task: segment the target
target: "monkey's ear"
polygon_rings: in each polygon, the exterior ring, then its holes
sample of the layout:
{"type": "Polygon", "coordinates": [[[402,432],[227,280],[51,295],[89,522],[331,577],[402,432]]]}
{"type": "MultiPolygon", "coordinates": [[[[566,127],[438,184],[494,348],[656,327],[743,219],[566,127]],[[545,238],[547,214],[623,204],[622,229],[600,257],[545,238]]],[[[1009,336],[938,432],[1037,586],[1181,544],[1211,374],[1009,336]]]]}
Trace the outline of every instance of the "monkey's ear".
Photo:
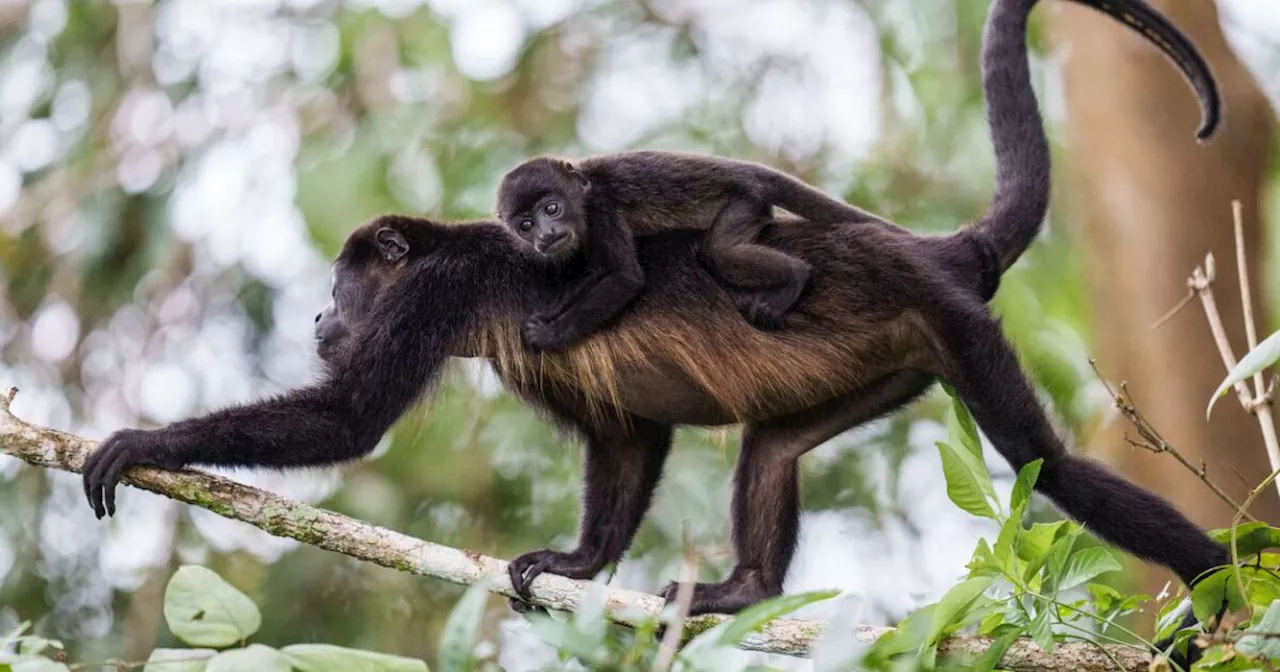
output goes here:
{"type": "Polygon", "coordinates": [[[565,172],[578,181],[581,188],[585,191],[590,189],[591,183],[581,171],[569,161],[562,161],[563,168],[565,172]]]}
{"type": "Polygon", "coordinates": [[[407,242],[400,232],[386,226],[378,230],[374,236],[380,253],[387,262],[394,263],[398,261],[409,252],[409,247],[407,242]]]}

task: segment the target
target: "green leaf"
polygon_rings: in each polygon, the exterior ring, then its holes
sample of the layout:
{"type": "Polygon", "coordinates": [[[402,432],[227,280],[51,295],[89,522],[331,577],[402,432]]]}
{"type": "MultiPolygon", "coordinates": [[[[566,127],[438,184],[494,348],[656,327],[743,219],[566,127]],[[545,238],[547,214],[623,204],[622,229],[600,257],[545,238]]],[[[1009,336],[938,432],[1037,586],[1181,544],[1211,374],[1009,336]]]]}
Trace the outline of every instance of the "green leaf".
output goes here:
{"type": "MultiPolygon", "coordinates": [[[[1255,635],[1250,635],[1239,638],[1235,648],[1246,655],[1264,657],[1270,660],[1280,659],[1280,638],[1255,635]]],[[[1272,602],[1259,621],[1248,629],[1249,632],[1273,634],[1280,633],[1280,599],[1272,602]]]]}
{"type": "Polygon", "coordinates": [[[218,652],[212,649],[181,649],[157,648],[152,652],[142,672],[205,672],[208,663],[218,652]]]}
{"type": "Polygon", "coordinates": [[[197,565],[187,565],[179,568],[171,578],[166,589],[164,605],[164,615],[168,626],[174,635],[191,645],[217,648],[227,647],[243,641],[257,632],[261,625],[261,615],[254,603],[246,596],[208,569],[197,565]]]}
{"type": "Polygon", "coordinates": [[[291,672],[292,668],[289,659],[280,652],[270,647],[259,644],[253,644],[245,648],[223,651],[210,660],[204,672],[244,672],[250,670],[257,672],[291,672]]]}
{"type": "Polygon", "coordinates": [[[1040,610],[1032,621],[1029,627],[1029,632],[1033,640],[1039,646],[1047,653],[1052,653],[1055,642],[1053,635],[1052,624],[1050,618],[1053,610],[1047,605],[1042,605],[1040,610]]]}
{"type": "Polygon", "coordinates": [[[1241,596],[1231,568],[1225,568],[1216,571],[1199,581],[1192,590],[1191,599],[1195,616],[1203,624],[1207,624],[1211,618],[1216,616],[1226,600],[1229,609],[1240,609],[1244,604],[1243,596],[1241,596]]]}
{"type": "Polygon", "coordinates": [[[925,637],[925,645],[936,644],[951,626],[963,625],[965,617],[974,603],[993,582],[993,577],[982,576],[968,579],[952,587],[938,602],[925,637]]]}
{"type": "Polygon", "coordinates": [[[284,647],[280,650],[289,660],[295,669],[304,672],[428,672],[428,665],[420,660],[363,650],[346,648],[327,644],[298,644],[284,647]]]}
{"type": "Polygon", "coordinates": [[[438,664],[441,672],[468,672],[473,669],[474,657],[473,653],[479,630],[479,626],[487,604],[489,593],[484,584],[476,583],[469,588],[451,612],[442,632],[438,664]]]}
{"type": "Polygon", "coordinates": [[[1108,572],[1121,570],[1122,566],[1107,549],[1099,547],[1093,547],[1082,550],[1071,557],[1064,576],[1059,582],[1057,588],[1060,591],[1068,590],[1085,583],[1102,574],[1108,572]]]}
{"type": "Polygon", "coordinates": [[[1046,571],[1045,575],[1044,588],[1047,594],[1051,596],[1056,595],[1058,582],[1063,578],[1073,546],[1081,532],[1081,528],[1074,526],[1067,526],[1066,531],[1051,547],[1047,554],[1045,565],[1046,571]]]}
{"type": "Polygon", "coordinates": [[[729,622],[719,638],[718,645],[736,646],[748,634],[756,631],[768,623],[809,604],[832,598],[839,594],[839,590],[828,590],[775,597],[755,604],[740,612],[729,622]]]}
{"type": "Polygon", "coordinates": [[[951,408],[948,416],[949,434],[949,442],[953,445],[962,446],[980,461],[983,457],[980,437],[975,422],[960,399],[953,395],[951,408]]]}
{"type": "Polygon", "coordinates": [[[1043,458],[1030,461],[1020,469],[1011,495],[1010,509],[1012,518],[1016,518],[1020,520],[1028,505],[1033,491],[1034,485],[1038,478],[1043,462],[1043,458]]]}
{"type": "Polygon", "coordinates": [[[1021,628],[1011,628],[993,642],[988,648],[973,664],[972,672],[993,672],[996,668],[1004,654],[1009,648],[1025,631],[1021,628]]]}
{"type": "Polygon", "coordinates": [[[988,492],[994,500],[994,491],[984,464],[963,448],[958,449],[947,443],[938,442],[937,446],[940,452],[949,498],[960,508],[974,515],[992,519],[998,518],[988,499],[988,492]]]}
{"type": "Polygon", "coordinates": [[[1245,380],[1273,365],[1280,359],[1280,331],[1271,335],[1241,359],[1239,363],[1234,367],[1214,393],[1206,410],[1206,418],[1210,415],[1213,407],[1217,400],[1223,396],[1237,383],[1245,380]]]}
{"type": "MultiPolygon", "coordinates": [[[[1237,554],[1242,557],[1258,553],[1269,548],[1280,548],[1280,529],[1271,526],[1264,522],[1259,521],[1240,525],[1237,529],[1237,554]]],[[[1209,536],[1215,541],[1224,545],[1229,545],[1231,538],[1231,528],[1225,528],[1209,532],[1209,536]]]]}

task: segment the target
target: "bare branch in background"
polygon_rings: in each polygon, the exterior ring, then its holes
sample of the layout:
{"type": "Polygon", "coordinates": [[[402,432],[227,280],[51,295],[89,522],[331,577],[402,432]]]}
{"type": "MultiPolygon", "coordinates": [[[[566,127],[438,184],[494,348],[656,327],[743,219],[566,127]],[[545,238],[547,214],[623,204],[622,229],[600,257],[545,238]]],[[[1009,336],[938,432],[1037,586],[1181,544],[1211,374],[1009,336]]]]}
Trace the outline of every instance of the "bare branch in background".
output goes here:
{"type": "MultiPolygon", "coordinates": [[[[123,482],[254,526],[266,532],[396,570],[466,585],[482,582],[495,594],[516,598],[503,560],[422,540],[219,477],[194,471],[173,472],[150,468],[134,468],[125,475],[123,482]]],[[[10,405],[16,389],[0,394],[0,454],[11,455],[35,466],[78,473],[97,443],[71,434],[26,423],[11,414],[10,405]]],[[[1149,655],[1141,648],[1119,645],[1100,647],[1091,643],[1069,643],[1058,645],[1050,656],[1028,639],[1021,639],[1006,652],[998,667],[1021,672],[1054,672],[1104,670],[1146,671],[1152,662],[1149,655]]],[[[781,618],[744,638],[740,646],[745,650],[801,656],[821,637],[824,623],[781,618]]],[[[657,616],[665,605],[659,596],[632,591],[605,589],[605,612],[613,622],[630,627],[657,616]]],[[[548,609],[576,611],[592,583],[542,573],[532,584],[532,603],[548,609]]],[[[993,643],[992,637],[960,636],[948,639],[939,646],[940,655],[980,654],[993,643]]],[[[855,626],[848,636],[867,645],[891,629],[871,626],[855,626]]],[[[702,632],[724,619],[719,616],[699,616],[687,620],[686,632],[702,632]]]]}
{"type": "MultiPolygon", "coordinates": [[[[1206,464],[1195,465],[1183,454],[1167,441],[1142,413],[1133,401],[1125,382],[1121,382],[1119,391],[1103,376],[1094,358],[1090,357],[1089,363],[1097,378],[1108,392],[1115,406],[1126,419],[1134,426],[1142,440],[1138,441],[1131,439],[1126,435],[1125,439],[1131,446],[1144,449],[1157,454],[1167,453],[1194,474],[1224,502],[1237,512],[1242,508],[1223,490],[1208,478],[1206,464]]],[[[1255,520],[1246,513],[1250,521],[1255,520]]]]}

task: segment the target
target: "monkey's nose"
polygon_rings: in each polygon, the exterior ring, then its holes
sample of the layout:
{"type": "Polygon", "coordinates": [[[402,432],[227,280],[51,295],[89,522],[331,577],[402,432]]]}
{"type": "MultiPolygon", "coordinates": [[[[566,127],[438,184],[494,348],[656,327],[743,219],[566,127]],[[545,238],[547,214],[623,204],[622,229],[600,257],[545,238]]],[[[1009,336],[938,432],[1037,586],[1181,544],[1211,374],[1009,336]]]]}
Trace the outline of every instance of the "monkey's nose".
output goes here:
{"type": "Polygon", "coordinates": [[[314,323],[318,325],[322,318],[323,314],[324,313],[317,313],[317,314],[314,319],[314,323]]]}
{"type": "Polygon", "coordinates": [[[545,251],[554,247],[568,236],[568,230],[558,230],[544,233],[538,236],[537,245],[540,251],[545,251]]]}

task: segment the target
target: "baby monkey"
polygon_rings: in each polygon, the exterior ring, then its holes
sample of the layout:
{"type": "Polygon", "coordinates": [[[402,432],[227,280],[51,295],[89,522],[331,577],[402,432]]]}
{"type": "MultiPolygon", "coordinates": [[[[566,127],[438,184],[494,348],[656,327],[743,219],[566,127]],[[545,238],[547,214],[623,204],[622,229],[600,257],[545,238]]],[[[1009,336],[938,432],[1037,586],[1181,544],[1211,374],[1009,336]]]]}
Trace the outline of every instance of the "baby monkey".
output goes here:
{"type": "Polygon", "coordinates": [[[573,161],[540,156],[521,164],[506,174],[499,185],[497,215],[512,232],[553,263],[568,262],[585,250],[587,272],[548,306],[530,316],[521,327],[525,344],[536,350],[558,350],[586,338],[622,312],[644,287],[644,276],[636,255],[634,236],[679,228],[707,230],[700,252],[702,262],[729,291],[742,315],[758,329],[780,329],[786,312],[795,304],[807,284],[811,265],[798,258],[754,242],[763,228],[773,222],[774,205],[815,223],[879,221],[873,215],[835,199],[789,175],[758,164],[707,155],[647,150],[604,155],[573,161]]]}

